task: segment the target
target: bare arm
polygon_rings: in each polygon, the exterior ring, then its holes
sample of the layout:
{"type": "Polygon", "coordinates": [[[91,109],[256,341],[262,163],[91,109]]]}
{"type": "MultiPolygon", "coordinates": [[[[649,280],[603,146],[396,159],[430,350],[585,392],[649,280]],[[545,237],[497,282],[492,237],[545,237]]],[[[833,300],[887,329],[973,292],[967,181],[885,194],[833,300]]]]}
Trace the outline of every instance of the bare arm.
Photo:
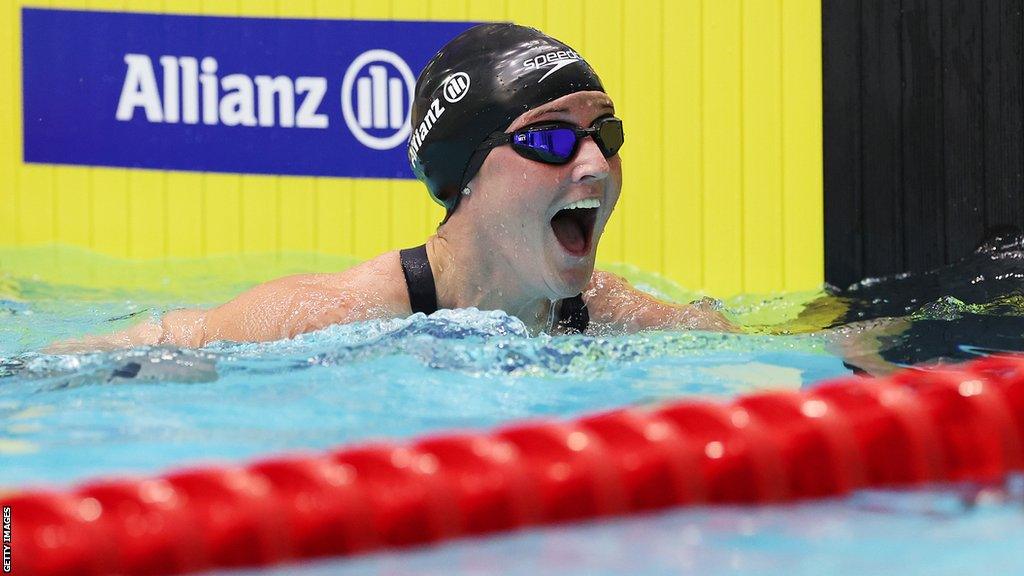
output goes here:
{"type": "Polygon", "coordinates": [[[155,318],[121,331],[110,334],[85,336],[81,338],[54,342],[43,351],[53,354],[68,354],[95,351],[101,351],[140,346],[165,344],[186,347],[197,347],[202,345],[206,311],[201,310],[174,310],[165,314],[160,318],[155,318]]]}
{"type": "Polygon", "coordinates": [[[319,329],[335,323],[344,323],[367,319],[371,310],[378,308],[368,303],[369,297],[341,275],[327,274],[307,274],[278,279],[253,288],[227,303],[205,312],[203,338],[200,344],[189,342],[185,333],[185,345],[194,346],[217,340],[242,341],[267,341],[293,337],[299,334],[319,329]]]}
{"type": "MultiPolygon", "coordinates": [[[[609,272],[595,271],[590,285],[584,294],[592,321],[616,331],[634,332],[647,329],[693,329],[726,332],[740,332],[739,327],[733,324],[703,301],[685,305],[666,303],[636,289],[625,280],[609,272]]],[[[900,334],[911,325],[906,318],[881,318],[872,320],[851,323],[835,328],[813,331],[805,327],[795,332],[787,330],[780,334],[804,333],[814,334],[823,338],[829,351],[842,358],[845,362],[873,375],[885,375],[898,367],[883,359],[880,353],[886,341],[900,334]]]]}
{"type": "Polygon", "coordinates": [[[394,285],[387,277],[390,253],[340,274],[308,274],[285,277],[256,286],[223,305],[207,310],[171,310],[158,319],[151,320],[114,334],[87,337],[53,344],[46,350],[51,353],[70,353],[151,345],[170,345],[182,347],[199,347],[217,340],[242,341],[266,341],[287,338],[335,324],[401,315],[400,302],[390,291],[394,285]]]}
{"type": "Polygon", "coordinates": [[[584,295],[592,320],[595,324],[605,326],[617,331],[634,332],[651,329],[688,329],[727,332],[740,332],[739,328],[726,319],[721,313],[713,309],[708,301],[700,301],[689,304],[675,304],[662,301],[633,287],[628,281],[612,273],[596,270],[584,295]]]}

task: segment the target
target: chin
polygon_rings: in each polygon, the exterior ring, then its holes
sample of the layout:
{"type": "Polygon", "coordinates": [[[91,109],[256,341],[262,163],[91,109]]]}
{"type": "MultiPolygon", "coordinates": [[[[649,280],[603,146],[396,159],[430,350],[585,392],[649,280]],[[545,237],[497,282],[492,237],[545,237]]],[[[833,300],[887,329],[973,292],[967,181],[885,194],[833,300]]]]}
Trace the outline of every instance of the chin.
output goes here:
{"type": "Polygon", "coordinates": [[[554,281],[548,284],[555,289],[557,299],[571,298],[583,292],[589,283],[592,277],[594,269],[594,263],[588,260],[570,268],[563,267],[556,269],[554,281]]]}
{"type": "Polygon", "coordinates": [[[596,246],[592,246],[588,240],[585,254],[574,255],[562,247],[554,235],[551,234],[546,238],[547,242],[544,248],[545,282],[549,290],[550,298],[557,299],[571,298],[581,293],[589,285],[595,266],[595,256],[596,246]]]}

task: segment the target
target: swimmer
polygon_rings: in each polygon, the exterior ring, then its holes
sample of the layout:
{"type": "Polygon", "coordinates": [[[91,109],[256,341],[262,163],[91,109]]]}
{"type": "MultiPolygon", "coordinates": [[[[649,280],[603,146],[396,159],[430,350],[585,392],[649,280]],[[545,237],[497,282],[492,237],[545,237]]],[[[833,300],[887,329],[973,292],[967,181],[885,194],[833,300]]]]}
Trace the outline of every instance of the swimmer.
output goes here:
{"type": "Polygon", "coordinates": [[[450,41],[432,58],[417,80],[411,117],[412,133],[407,151],[414,171],[446,213],[436,232],[417,248],[389,251],[344,272],[290,276],[257,286],[225,304],[208,310],[177,310],[119,333],[54,345],[51,353],[151,345],[199,347],[213,341],[264,341],[288,338],[334,324],[408,316],[417,312],[474,307],[483,310],[502,310],[521,319],[533,333],[634,332],[649,329],[690,329],[733,332],[739,330],[705,301],[689,304],[667,303],[641,292],[616,275],[595,269],[595,256],[601,236],[619,198],[622,182],[621,150],[625,129],[595,70],[571,47],[535,29],[511,24],[483,24],[469,29],[450,41]]]}

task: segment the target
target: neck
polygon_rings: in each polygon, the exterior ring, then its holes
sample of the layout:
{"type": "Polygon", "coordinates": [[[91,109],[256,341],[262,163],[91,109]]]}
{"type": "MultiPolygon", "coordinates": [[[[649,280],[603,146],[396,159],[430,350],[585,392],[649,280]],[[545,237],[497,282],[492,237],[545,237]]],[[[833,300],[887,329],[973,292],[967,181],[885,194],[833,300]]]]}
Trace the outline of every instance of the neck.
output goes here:
{"type": "Polygon", "coordinates": [[[496,251],[487,250],[485,243],[462,227],[452,226],[448,223],[426,241],[428,258],[435,281],[439,308],[460,308],[475,307],[481,310],[501,310],[520,319],[525,323],[532,334],[551,330],[550,319],[553,303],[545,297],[529,293],[511,264],[500,257],[496,251]]]}

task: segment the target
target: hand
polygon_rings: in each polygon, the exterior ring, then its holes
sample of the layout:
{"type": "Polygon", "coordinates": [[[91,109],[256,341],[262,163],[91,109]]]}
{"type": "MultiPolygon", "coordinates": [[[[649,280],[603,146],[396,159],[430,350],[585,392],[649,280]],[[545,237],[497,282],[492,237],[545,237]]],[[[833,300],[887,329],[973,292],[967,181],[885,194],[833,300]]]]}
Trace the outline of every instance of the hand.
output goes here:
{"type": "Polygon", "coordinates": [[[71,339],[55,342],[46,347],[42,352],[48,354],[76,354],[99,351],[107,351],[145,345],[157,345],[160,341],[164,330],[158,321],[148,321],[125,330],[111,334],[103,335],[86,336],[78,339],[71,339]]]}
{"type": "Polygon", "coordinates": [[[675,327],[680,328],[718,332],[741,333],[741,328],[729,321],[717,308],[719,302],[709,297],[704,297],[689,304],[678,307],[678,311],[674,320],[675,327]]]}

